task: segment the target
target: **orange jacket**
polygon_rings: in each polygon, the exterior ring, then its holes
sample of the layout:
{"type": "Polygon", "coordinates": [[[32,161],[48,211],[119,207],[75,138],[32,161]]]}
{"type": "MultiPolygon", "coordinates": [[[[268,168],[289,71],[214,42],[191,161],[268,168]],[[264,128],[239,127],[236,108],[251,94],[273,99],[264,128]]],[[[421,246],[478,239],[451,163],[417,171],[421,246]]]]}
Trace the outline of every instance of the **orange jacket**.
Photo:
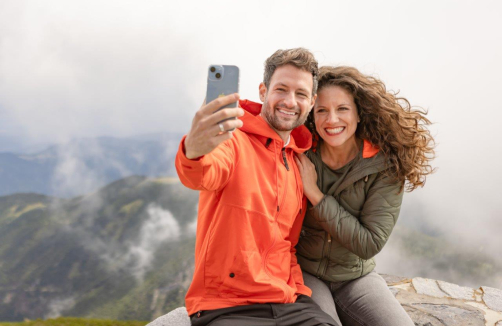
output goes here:
{"type": "Polygon", "coordinates": [[[240,102],[240,106],[246,110],[242,119],[244,126],[234,132],[233,137],[216,148],[213,152],[196,160],[187,159],[184,152],[184,137],[181,142],[176,158],[176,168],[182,183],[191,189],[200,190],[196,239],[194,276],[186,297],[186,307],[189,315],[202,310],[209,310],[256,303],[294,303],[298,294],[312,295],[310,289],[304,285],[301,271],[296,259],[294,247],[297,243],[304,215],[303,188],[300,175],[294,160],[294,153],[305,152],[311,145],[311,135],[305,127],[301,126],[292,131],[290,142],[283,151],[284,142],[259,114],[262,105],[245,100],[240,102]]]}

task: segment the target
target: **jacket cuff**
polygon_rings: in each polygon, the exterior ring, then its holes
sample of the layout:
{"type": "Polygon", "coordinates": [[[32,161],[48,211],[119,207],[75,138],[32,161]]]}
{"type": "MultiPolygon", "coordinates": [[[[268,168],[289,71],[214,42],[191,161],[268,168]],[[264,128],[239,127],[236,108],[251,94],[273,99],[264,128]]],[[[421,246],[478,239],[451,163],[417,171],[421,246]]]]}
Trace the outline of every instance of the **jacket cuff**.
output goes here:
{"type": "Polygon", "coordinates": [[[317,205],[310,208],[311,209],[310,213],[317,221],[325,223],[333,219],[333,216],[327,216],[326,213],[330,211],[338,211],[339,207],[340,207],[338,202],[333,196],[329,195],[325,195],[317,205]]]}
{"type": "Polygon", "coordinates": [[[179,161],[184,168],[192,169],[201,168],[203,159],[206,156],[202,156],[194,159],[188,159],[186,156],[186,151],[184,141],[185,143],[186,136],[185,134],[182,139],[179,146],[178,151],[178,157],[179,161]]]}
{"type": "Polygon", "coordinates": [[[328,196],[327,194],[324,194],[323,198],[314,206],[313,206],[308,209],[314,217],[318,220],[319,214],[319,212],[324,204],[325,201],[328,196]]]}

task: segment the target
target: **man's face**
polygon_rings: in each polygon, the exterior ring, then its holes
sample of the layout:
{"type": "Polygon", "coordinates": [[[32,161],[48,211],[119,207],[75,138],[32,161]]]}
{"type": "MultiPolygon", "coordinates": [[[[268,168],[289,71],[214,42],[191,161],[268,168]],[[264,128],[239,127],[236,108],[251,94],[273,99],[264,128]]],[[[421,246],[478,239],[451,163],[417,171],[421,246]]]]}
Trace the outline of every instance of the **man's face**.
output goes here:
{"type": "Polygon", "coordinates": [[[279,135],[283,136],[285,132],[289,132],[304,123],[315,101],[316,96],[312,96],[313,81],[313,77],[311,73],[300,69],[292,65],[285,65],[277,68],[271,77],[269,89],[262,82],[259,88],[260,94],[260,98],[263,102],[261,114],[269,124],[279,135]]]}

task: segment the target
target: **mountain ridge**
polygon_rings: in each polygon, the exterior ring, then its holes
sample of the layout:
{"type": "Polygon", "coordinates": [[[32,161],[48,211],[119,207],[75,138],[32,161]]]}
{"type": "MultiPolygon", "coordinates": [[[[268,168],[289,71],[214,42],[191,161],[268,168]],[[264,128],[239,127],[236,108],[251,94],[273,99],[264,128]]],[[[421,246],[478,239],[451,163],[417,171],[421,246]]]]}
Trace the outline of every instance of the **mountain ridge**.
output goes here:
{"type": "Polygon", "coordinates": [[[6,152],[0,153],[0,196],[14,193],[31,192],[67,198],[88,193],[113,181],[133,175],[143,175],[151,177],[168,176],[175,177],[174,158],[179,142],[182,137],[182,133],[159,133],[134,137],[120,138],[107,136],[94,138],[75,139],[65,144],[51,145],[43,150],[32,153],[20,153],[6,152]]]}

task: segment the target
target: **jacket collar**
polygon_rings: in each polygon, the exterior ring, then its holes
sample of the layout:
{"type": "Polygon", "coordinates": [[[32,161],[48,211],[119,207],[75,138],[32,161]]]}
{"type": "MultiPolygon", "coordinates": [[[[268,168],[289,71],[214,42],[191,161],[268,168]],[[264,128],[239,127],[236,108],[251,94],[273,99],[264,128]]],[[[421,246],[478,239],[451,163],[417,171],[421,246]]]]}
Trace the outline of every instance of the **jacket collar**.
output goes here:
{"type": "MultiPolygon", "coordinates": [[[[245,113],[243,117],[239,118],[243,121],[243,127],[239,129],[245,133],[257,135],[264,145],[269,138],[279,142],[284,143],[281,138],[260,115],[262,104],[246,100],[240,100],[239,103],[240,107],[244,109],[245,113]]],[[[291,140],[287,147],[298,153],[304,152],[310,148],[312,143],[312,136],[305,126],[301,125],[293,130],[291,133],[291,140]]]]}
{"type": "Polygon", "coordinates": [[[362,157],[365,158],[369,158],[373,157],[379,152],[379,148],[371,143],[367,140],[363,140],[363,146],[362,157]]]}

